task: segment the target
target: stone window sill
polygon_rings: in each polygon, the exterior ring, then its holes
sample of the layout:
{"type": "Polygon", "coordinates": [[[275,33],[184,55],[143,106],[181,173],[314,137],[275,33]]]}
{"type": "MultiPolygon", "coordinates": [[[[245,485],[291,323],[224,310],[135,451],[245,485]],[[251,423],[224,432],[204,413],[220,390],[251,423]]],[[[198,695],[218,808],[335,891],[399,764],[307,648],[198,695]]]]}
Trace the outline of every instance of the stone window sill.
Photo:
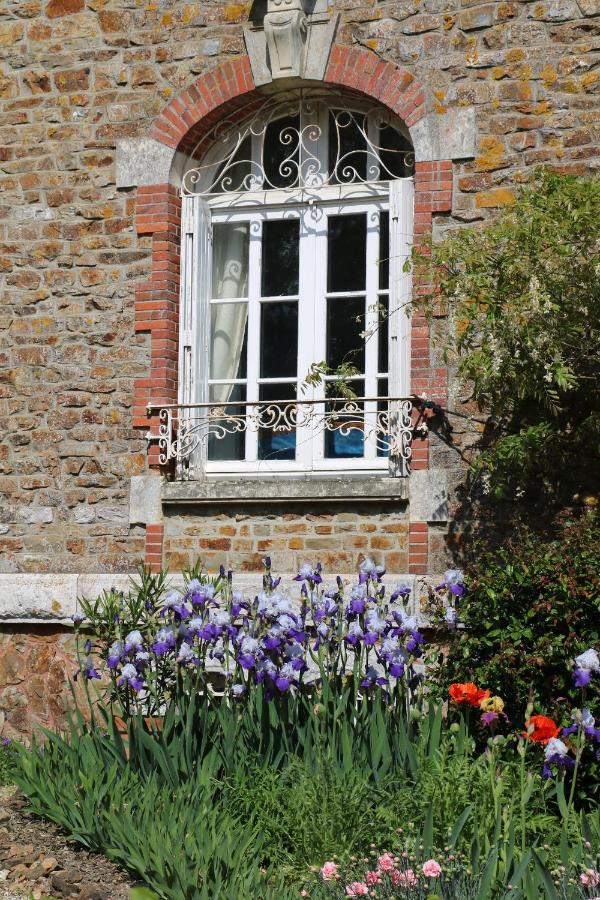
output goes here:
{"type": "Polygon", "coordinates": [[[254,478],[243,477],[231,478],[210,478],[191,481],[163,482],[161,498],[163,505],[226,503],[271,503],[275,504],[289,502],[383,502],[388,501],[407,502],[409,497],[409,479],[388,477],[380,475],[350,475],[345,473],[339,476],[322,477],[300,476],[295,478],[278,476],[254,478]]]}

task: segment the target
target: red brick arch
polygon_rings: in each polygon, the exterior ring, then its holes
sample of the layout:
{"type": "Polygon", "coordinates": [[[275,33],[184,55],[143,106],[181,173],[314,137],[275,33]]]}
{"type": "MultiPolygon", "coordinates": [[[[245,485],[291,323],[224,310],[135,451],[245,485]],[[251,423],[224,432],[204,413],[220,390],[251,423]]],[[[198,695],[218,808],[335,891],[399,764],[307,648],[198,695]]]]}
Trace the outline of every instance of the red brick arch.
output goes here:
{"type": "MultiPolygon", "coordinates": [[[[243,56],[220,65],[198,79],[169,102],[153,124],[150,136],[173,149],[178,148],[185,140],[191,129],[197,130],[198,123],[207,129],[216,121],[234,109],[244,107],[255,99],[253,95],[256,89],[248,57],[243,56]]],[[[381,59],[367,50],[336,44],[332,50],[324,79],[326,83],[360,92],[389,108],[411,128],[425,113],[426,94],[423,86],[408,70],[381,59]]]]}
{"type": "MultiPolygon", "coordinates": [[[[146,404],[177,402],[180,200],[176,184],[166,183],[137,188],[136,223],[138,235],[152,235],[152,264],[150,278],[136,289],[136,332],[149,334],[151,359],[149,377],[135,382],[133,427],[156,430],[157,423],[148,420],[146,404]]],[[[191,151],[217,121],[238,110],[250,113],[253,105],[264,102],[265,94],[256,88],[248,57],[242,56],[224,63],[200,77],[168,103],[152,125],[150,137],[173,150],[191,151]]],[[[327,84],[368,97],[387,107],[411,128],[426,114],[426,93],[424,87],[408,70],[380,58],[367,50],[336,44],[332,49],[324,80],[327,84]]],[[[452,195],[452,163],[448,161],[422,162],[416,163],[415,184],[415,234],[417,238],[430,230],[434,212],[450,212],[452,195]]],[[[445,401],[447,376],[445,369],[432,368],[429,353],[429,332],[426,319],[414,315],[412,323],[412,388],[415,393],[425,392],[439,401],[445,401]]],[[[427,571],[428,549],[428,529],[426,523],[410,523],[411,570],[418,574],[427,571]]],[[[162,562],[162,524],[148,524],[146,542],[146,561],[156,570],[162,562]]],[[[416,440],[413,449],[413,469],[427,468],[429,459],[428,440],[416,440]]],[[[158,449],[154,444],[149,451],[149,468],[158,469],[158,449]]]]}

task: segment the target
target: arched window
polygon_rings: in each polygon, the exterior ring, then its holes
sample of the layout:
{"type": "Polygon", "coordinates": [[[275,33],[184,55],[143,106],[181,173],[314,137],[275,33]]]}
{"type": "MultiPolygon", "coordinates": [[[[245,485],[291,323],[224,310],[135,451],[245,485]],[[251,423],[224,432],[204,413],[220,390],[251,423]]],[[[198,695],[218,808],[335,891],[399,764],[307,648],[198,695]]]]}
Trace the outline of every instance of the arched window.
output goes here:
{"type": "Polygon", "coordinates": [[[189,156],[182,179],[183,204],[180,333],[180,395],[179,440],[188,442],[188,475],[225,473],[379,471],[395,464],[397,474],[406,474],[410,423],[406,407],[397,404],[409,394],[408,320],[403,310],[409,300],[409,278],[402,270],[412,238],[414,156],[406,128],[387,111],[329,94],[300,91],[264,100],[249,118],[221,121],[189,156]],[[398,444],[390,433],[391,408],[402,419],[398,444]],[[339,379],[340,366],[344,374],[343,391],[339,379]]]}

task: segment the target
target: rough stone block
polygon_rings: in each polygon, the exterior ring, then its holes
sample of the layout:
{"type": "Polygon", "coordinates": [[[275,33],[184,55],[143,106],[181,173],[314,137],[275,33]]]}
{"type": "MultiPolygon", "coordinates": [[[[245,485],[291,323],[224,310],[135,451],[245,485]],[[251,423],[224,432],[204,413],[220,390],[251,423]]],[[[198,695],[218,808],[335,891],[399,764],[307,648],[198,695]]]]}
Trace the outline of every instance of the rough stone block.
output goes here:
{"type": "Polygon", "coordinates": [[[448,493],[447,472],[442,469],[428,469],[413,472],[410,479],[410,499],[409,504],[411,521],[435,523],[448,521],[448,493]]]}

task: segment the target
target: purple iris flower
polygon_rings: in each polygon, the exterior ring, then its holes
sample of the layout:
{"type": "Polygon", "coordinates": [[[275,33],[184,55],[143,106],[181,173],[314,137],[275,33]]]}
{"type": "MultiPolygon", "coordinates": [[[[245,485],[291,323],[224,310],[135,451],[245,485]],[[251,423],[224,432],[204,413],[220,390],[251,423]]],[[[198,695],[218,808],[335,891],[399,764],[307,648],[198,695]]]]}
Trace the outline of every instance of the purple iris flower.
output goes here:
{"type": "Polygon", "coordinates": [[[369,667],[360,683],[360,686],[367,689],[372,687],[376,684],[380,686],[384,686],[388,684],[388,680],[375,669],[373,667],[369,667]]]}
{"type": "Polygon", "coordinates": [[[95,668],[92,660],[88,657],[86,663],[76,672],[74,676],[74,680],[77,680],[78,675],[82,672],[85,676],[87,680],[97,679],[100,680],[101,676],[95,668]]]}
{"type": "Polygon", "coordinates": [[[441,587],[447,589],[455,596],[460,596],[464,594],[466,590],[464,583],[464,574],[459,570],[447,570],[444,574],[444,581],[441,587]]]}
{"type": "Polygon", "coordinates": [[[309,564],[305,564],[300,567],[298,575],[296,576],[294,580],[299,581],[307,581],[312,586],[314,586],[322,583],[322,579],[321,572],[322,568],[321,563],[317,563],[313,569],[309,564]]]}
{"type": "Polygon", "coordinates": [[[406,648],[409,653],[413,653],[418,650],[420,646],[424,643],[424,639],[420,632],[413,630],[410,636],[407,641],[406,648]]]}
{"type": "Polygon", "coordinates": [[[552,775],[552,765],[567,770],[572,770],[576,762],[569,755],[568,747],[558,738],[551,738],[546,746],[544,757],[545,759],[542,774],[544,778],[550,778],[552,775]]]}
{"type": "Polygon", "coordinates": [[[184,665],[191,664],[197,664],[199,661],[195,655],[191,646],[187,642],[183,642],[180,647],[176,660],[179,663],[184,665]]]}
{"type": "Polygon", "coordinates": [[[360,615],[365,611],[366,607],[366,598],[356,597],[351,599],[346,609],[346,613],[352,615],[360,615]]]}
{"type": "Polygon", "coordinates": [[[139,675],[134,665],[128,662],[121,670],[121,676],[118,681],[118,685],[121,687],[127,684],[135,690],[138,691],[142,690],[144,686],[143,678],[139,675]]]}
{"type": "Polygon", "coordinates": [[[246,635],[242,640],[238,657],[239,664],[245,669],[252,669],[256,664],[259,652],[259,642],[254,638],[246,635]]]}
{"type": "Polygon", "coordinates": [[[403,598],[403,599],[411,594],[412,590],[410,586],[406,584],[397,584],[395,589],[392,593],[390,597],[390,602],[395,603],[399,598],[403,598]]]}
{"type": "Polygon", "coordinates": [[[232,685],[230,692],[234,699],[238,700],[241,699],[246,692],[246,686],[241,683],[237,683],[232,685]]]}
{"type": "Polygon", "coordinates": [[[295,682],[296,671],[291,663],[285,663],[280,669],[275,678],[275,685],[281,693],[286,692],[295,682]]]}
{"type": "Polygon", "coordinates": [[[403,677],[404,673],[405,667],[403,662],[390,662],[388,670],[390,675],[395,678],[399,678],[403,677]]]}
{"type": "Polygon", "coordinates": [[[364,634],[364,642],[366,646],[374,646],[380,636],[377,632],[367,631],[364,634]]]}
{"type": "Polygon", "coordinates": [[[273,680],[277,673],[277,668],[271,659],[265,658],[263,659],[257,659],[256,666],[255,679],[258,684],[262,683],[266,678],[273,680]]]}
{"type": "Polygon", "coordinates": [[[585,687],[590,684],[592,678],[592,674],[591,670],[587,669],[583,669],[575,668],[573,675],[573,679],[575,686],[581,688],[585,687]]]}
{"type": "Polygon", "coordinates": [[[278,649],[281,643],[281,639],[277,634],[270,633],[263,638],[263,646],[265,650],[270,651],[278,649]]]}
{"type": "Polygon", "coordinates": [[[107,657],[107,662],[108,666],[111,670],[115,670],[120,662],[124,651],[123,644],[119,641],[115,641],[110,646],[107,657]]]}
{"type": "Polygon", "coordinates": [[[354,621],[349,624],[346,636],[345,637],[346,642],[354,648],[364,636],[364,632],[357,621],[354,621]]]}
{"type": "Polygon", "coordinates": [[[85,617],[81,612],[77,612],[71,616],[71,618],[73,622],[76,627],[80,626],[85,619],[85,617]]]}
{"type": "Polygon", "coordinates": [[[174,648],[176,644],[176,639],[173,631],[169,628],[162,628],[157,633],[155,641],[152,648],[156,656],[162,656],[174,648]]]}
{"type": "Polygon", "coordinates": [[[133,651],[138,651],[142,649],[143,645],[143,638],[141,632],[138,630],[133,630],[125,637],[124,651],[127,655],[133,651]]]}

